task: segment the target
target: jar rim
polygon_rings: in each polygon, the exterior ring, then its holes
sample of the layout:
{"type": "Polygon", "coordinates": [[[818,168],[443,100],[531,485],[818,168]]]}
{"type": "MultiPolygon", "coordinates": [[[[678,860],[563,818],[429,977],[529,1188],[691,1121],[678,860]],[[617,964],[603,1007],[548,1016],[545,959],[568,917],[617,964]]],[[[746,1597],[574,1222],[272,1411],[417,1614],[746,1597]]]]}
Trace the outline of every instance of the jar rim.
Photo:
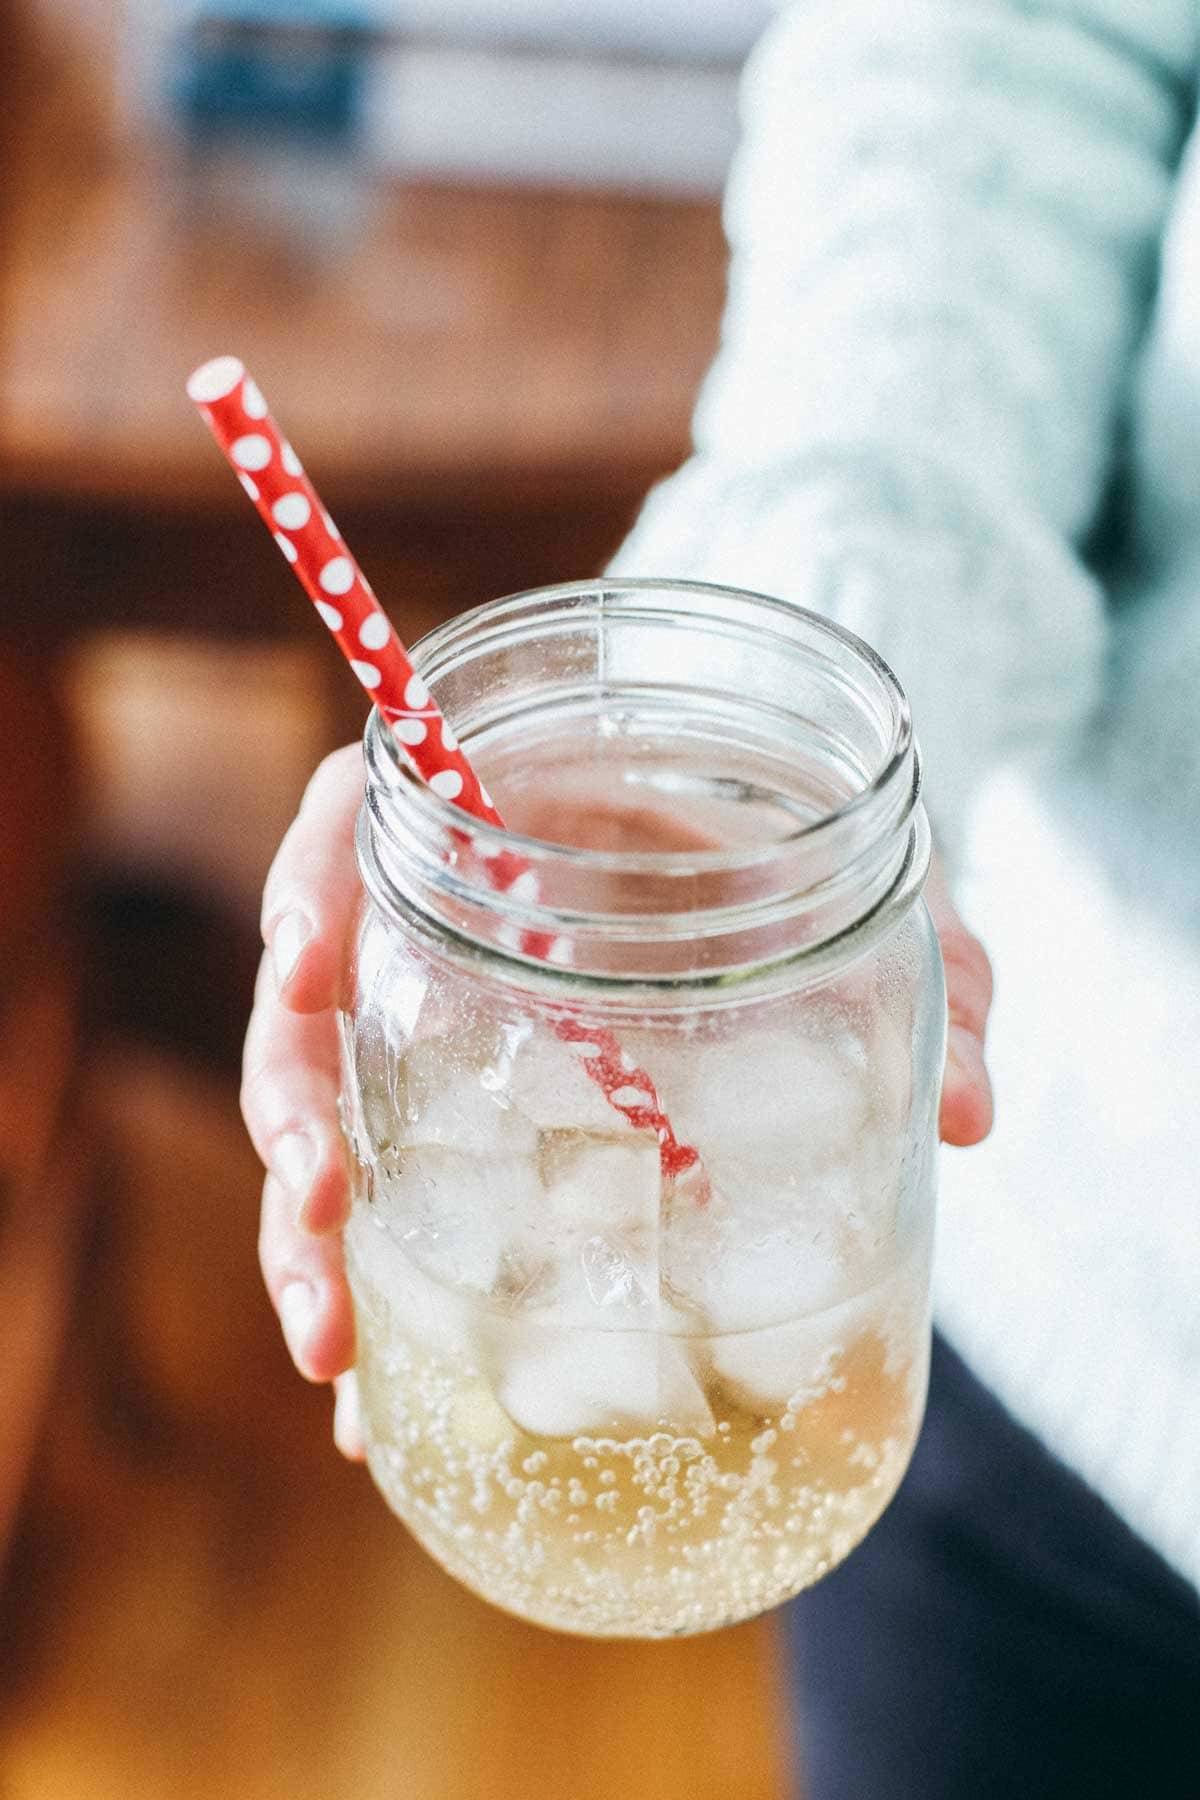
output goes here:
{"type": "MultiPolygon", "coordinates": [[[[768,863],[801,844],[814,846],[893,796],[915,755],[910,703],[894,671],[870,644],[845,627],[795,603],[725,584],[666,578],[621,577],[554,584],[517,592],[470,608],[422,636],[409,648],[412,664],[430,688],[468,642],[477,654],[487,640],[477,633],[483,623],[492,637],[499,629],[532,624],[540,608],[594,597],[601,607],[605,599],[653,593],[744,601],[793,626],[786,639],[794,644],[797,625],[853,654],[877,680],[891,707],[893,728],[888,755],[866,784],[826,812],[768,840],[727,849],[614,851],[589,849],[531,836],[471,816],[470,830],[484,857],[510,851],[544,866],[550,859],[598,875],[626,873],[644,875],[736,874],[768,863]]],[[[434,828],[462,827],[464,814],[454,802],[437,794],[416,772],[375,707],[366,726],[371,743],[383,751],[404,790],[406,803],[417,808],[434,828]]],[[[920,758],[900,796],[908,812],[920,796],[920,758]]]]}

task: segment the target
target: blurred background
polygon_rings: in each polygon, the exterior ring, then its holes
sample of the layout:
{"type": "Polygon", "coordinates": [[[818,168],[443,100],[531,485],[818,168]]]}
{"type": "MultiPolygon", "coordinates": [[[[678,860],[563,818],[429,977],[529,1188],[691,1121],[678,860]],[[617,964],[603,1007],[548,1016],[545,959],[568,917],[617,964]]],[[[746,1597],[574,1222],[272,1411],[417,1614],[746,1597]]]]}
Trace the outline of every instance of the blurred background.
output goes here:
{"type": "Polygon", "coordinates": [[[257,1277],[255,1241],[259,1172],[236,1115],[237,1061],[257,955],[257,898],[270,855],[318,756],[362,728],[358,693],[183,396],[185,376],[204,357],[234,351],[251,365],[406,639],[485,597],[601,568],[652,480],[683,457],[691,399],[714,346],[725,270],[717,199],[734,136],[737,69],[768,10],[767,0],[234,0],[10,0],[0,72],[0,470],[0,1374],[0,1792],[6,1800],[284,1800],[496,1800],[538,1791],[584,1800],[779,1800],[786,1790],[777,1674],[769,1622],[687,1644],[608,1646],[551,1638],[483,1607],[442,1577],[329,1444],[329,1399],[293,1376],[257,1277]]]}

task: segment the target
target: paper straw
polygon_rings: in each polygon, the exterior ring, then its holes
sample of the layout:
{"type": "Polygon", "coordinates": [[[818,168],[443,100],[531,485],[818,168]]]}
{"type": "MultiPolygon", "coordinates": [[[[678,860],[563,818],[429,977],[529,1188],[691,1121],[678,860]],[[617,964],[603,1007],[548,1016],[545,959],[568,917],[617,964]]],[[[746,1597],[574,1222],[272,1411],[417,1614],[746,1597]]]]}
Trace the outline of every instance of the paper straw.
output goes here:
{"type": "MultiPolygon", "coordinates": [[[[237,357],[221,356],[205,363],[191,375],[186,388],[294,573],[418,775],[438,794],[476,819],[503,828],[503,820],[460,747],[450,724],[446,721],[286,439],[272,417],[260,390],[237,357]]],[[[648,1073],[626,1054],[612,1034],[565,1017],[554,1027],[562,1040],[573,1045],[591,1079],[601,1088],[610,1104],[637,1129],[654,1131],[659,1141],[663,1175],[675,1177],[698,1162],[698,1151],[677,1141],[648,1073]]],[[[495,890],[509,890],[529,866],[523,858],[511,853],[484,864],[495,890]]],[[[544,952],[544,940],[522,942],[529,954],[544,952]]]]}
{"type": "Polygon", "coordinates": [[[297,456],[271,416],[260,390],[237,359],[226,355],[204,364],[188,381],[188,391],[283,554],[363,686],[421,777],[434,791],[477,818],[497,826],[503,823],[433,700],[355,560],[305,474],[297,456]]]}

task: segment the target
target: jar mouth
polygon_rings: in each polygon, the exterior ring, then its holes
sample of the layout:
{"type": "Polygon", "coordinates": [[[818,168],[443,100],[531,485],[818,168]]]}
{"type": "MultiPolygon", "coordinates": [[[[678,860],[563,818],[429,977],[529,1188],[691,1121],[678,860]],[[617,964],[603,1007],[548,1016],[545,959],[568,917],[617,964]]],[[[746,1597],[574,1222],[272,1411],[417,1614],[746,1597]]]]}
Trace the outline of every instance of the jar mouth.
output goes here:
{"type": "MultiPolygon", "coordinates": [[[[562,841],[521,828],[521,806],[513,805],[513,828],[472,819],[421,781],[378,712],[371,714],[366,736],[369,829],[359,851],[368,885],[438,918],[453,931],[527,961],[518,939],[532,932],[572,938],[571,967],[581,973],[628,973],[630,941],[701,945],[703,967],[741,968],[761,960],[786,919],[805,918],[804,947],[827,941],[872,913],[912,861],[910,830],[919,805],[920,767],[907,700],[893,671],[867,643],[833,622],[779,599],[699,582],[623,579],[572,583],[515,594],[461,614],[414,644],[412,659],[508,818],[510,810],[500,767],[519,785],[534,785],[545,770],[521,748],[536,744],[551,771],[564,767],[555,732],[588,731],[614,751],[626,797],[639,793],[668,814],[672,805],[769,822],[738,843],[691,841],[679,848],[599,847],[562,841]],[[533,873],[536,898],[487,892],[480,871],[502,857],[517,859],[533,873]],[[627,946],[614,971],[579,945],[602,937],[627,946]],[[596,905],[596,894],[620,883],[622,902],[596,905]],[[702,777],[689,767],[688,754],[709,769],[702,777]]],[[[681,974],[678,954],[660,972],[649,954],[642,975],[681,974]]]]}

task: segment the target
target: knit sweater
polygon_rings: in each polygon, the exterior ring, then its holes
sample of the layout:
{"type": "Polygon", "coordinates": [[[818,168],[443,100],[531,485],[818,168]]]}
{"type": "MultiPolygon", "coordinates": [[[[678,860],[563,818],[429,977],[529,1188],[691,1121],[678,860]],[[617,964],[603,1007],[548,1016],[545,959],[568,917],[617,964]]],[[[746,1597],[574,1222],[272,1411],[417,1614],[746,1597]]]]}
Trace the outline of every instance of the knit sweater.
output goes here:
{"type": "Polygon", "coordinates": [[[999,1117],[988,1145],[944,1154],[936,1291],[941,1324],[1002,1399],[1193,1583],[1200,1583],[1200,552],[1200,157],[1187,154],[1200,45],[1199,0],[803,0],[786,7],[749,65],[744,86],[744,141],[726,200],[733,264],[721,352],[699,399],[692,458],[653,494],[616,564],[627,573],[691,576],[776,593],[838,619],[876,645],[896,669],[912,700],[936,829],[959,868],[964,904],[997,969],[990,1053],[999,1117]]]}

